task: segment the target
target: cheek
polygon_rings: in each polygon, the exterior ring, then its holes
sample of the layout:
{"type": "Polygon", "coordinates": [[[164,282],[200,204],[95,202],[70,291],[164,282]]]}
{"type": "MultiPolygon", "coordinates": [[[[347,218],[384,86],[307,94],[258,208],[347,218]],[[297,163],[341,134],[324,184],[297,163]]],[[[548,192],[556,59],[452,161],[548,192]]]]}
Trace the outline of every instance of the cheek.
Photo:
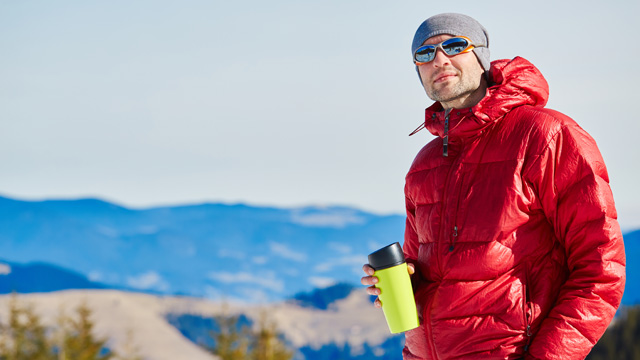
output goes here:
{"type": "Polygon", "coordinates": [[[418,66],[418,70],[422,81],[424,83],[427,78],[428,80],[431,76],[431,71],[429,71],[427,67],[423,66],[418,66]]]}
{"type": "Polygon", "coordinates": [[[475,73],[482,68],[479,62],[473,52],[467,52],[450,58],[451,64],[455,68],[463,71],[469,73],[475,73]]]}
{"type": "Polygon", "coordinates": [[[464,64],[460,64],[467,70],[466,72],[472,76],[474,78],[479,77],[483,74],[484,70],[483,69],[475,57],[472,53],[468,53],[463,55],[471,55],[467,57],[464,64]]]}

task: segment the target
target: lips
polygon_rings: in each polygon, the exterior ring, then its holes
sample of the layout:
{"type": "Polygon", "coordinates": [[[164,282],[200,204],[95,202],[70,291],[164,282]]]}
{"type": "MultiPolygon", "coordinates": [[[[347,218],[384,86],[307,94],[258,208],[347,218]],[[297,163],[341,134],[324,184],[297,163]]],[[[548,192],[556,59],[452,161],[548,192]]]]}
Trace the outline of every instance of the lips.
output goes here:
{"type": "Polygon", "coordinates": [[[435,83],[443,82],[456,76],[457,76],[457,73],[453,72],[445,72],[437,75],[435,77],[433,81],[435,83]]]}

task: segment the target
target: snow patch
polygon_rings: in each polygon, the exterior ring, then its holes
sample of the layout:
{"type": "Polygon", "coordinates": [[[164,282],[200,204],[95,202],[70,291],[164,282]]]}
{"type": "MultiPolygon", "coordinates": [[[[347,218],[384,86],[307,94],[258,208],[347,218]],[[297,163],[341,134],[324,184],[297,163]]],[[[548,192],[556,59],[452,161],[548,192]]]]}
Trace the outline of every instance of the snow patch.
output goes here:
{"type": "Polygon", "coordinates": [[[284,244],[275,242],[270,242],[269,245],[270,249],[273,254],[281,257],[287,259],[292,260],[298,262],[303,262],[307,260],[307,255],[303,253],[295,251],[290,248],[284,244]]]}
{"type": "Polygon", "coordinates": [[[99,282],[103,280],[103,275],[101,272],[97,271],[92,271],[88,273],[87,277],[90,281],[99,282]]]}
{"type": "Polygon", "coordinates": [[[241,290],[242,295],[244,296],[244,300],[249,302],[252,303],[266,303],[268,302],[270,297],[269,296],[266,292],[260,289],[250,288],[246,288],[241,290]]]}
{"type": "Polygon", "coordinates": [[[326,288],[328,287],[336,284],[336,282],[334,279],[326,277],[315,277],[315,276],[309,278],[309,283],[313,285],[314,287],[319,288],[326,288]]]}
{"type": "Polygon", "coordinates": [[[328,209],[306,208],[293,211],[291,217],[291,221],[296,224],[315,227],[324,227],[343,228],[349,225],[356,225],[366,223],[366,218],[358,214],[358,212],[352,209],[328,209]]]}
{"type": "Polygon", "coordinates": [[[230,273],[232,272],[209,272],[209,278],[213,280],[228,284],[232,283],[235,284],[240,283],[257,285],[263,288],[270,289],[281,293],[284,289],[284,282],[276,277],[273,272],[262,273],[258,276],[248,272],[230,273]]]}
{"type": "Polygon", "coordinates": [[[4,263],[0,263],[0,275],[9,275],[11,272],[11,266],[9,265],[4,263]]]}
{"type": "Polygon", "coordinates": [[[133,288],[143,290],[149,290],[168,291],[169,285],[157,272],[153,271],[149,271],[134,277],[127,277],[127,285],[133,288]]]}

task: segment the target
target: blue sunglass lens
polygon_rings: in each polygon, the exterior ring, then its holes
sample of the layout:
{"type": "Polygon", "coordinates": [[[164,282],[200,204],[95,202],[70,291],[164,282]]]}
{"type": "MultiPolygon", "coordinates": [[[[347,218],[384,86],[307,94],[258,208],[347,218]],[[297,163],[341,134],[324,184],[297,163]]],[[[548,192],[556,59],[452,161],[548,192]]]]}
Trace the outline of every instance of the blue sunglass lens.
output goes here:
{"type": "Polygon", "coordinates": [[[415,55],[415,61],[420,62],[429,62],[433,60],[435,56],[436,49],[434,45],[430,45],[428,46],[424,46],[422,47],[417,49],[415,55]]]}
{"type": "Polygon", "coordinates": [[[452,38],[442,43],[442,47],[447,55],[455,55],[460,53],[466,49],[469,45],[468,41],[462,38],[452,38]]]}

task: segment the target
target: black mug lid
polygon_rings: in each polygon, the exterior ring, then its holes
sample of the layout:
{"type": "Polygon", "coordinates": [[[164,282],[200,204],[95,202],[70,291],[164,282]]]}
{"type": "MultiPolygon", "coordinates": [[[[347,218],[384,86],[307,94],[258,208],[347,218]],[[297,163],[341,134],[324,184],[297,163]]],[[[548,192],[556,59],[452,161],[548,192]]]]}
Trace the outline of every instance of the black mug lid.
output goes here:
{"type": "Polygon", "coordinates": [[[399,242],[395,242],[372,253],[368,256],[369,265],[375,269],[373,270],[379,270],[399,265],[405,262],[404,254],[399,242]]]}

